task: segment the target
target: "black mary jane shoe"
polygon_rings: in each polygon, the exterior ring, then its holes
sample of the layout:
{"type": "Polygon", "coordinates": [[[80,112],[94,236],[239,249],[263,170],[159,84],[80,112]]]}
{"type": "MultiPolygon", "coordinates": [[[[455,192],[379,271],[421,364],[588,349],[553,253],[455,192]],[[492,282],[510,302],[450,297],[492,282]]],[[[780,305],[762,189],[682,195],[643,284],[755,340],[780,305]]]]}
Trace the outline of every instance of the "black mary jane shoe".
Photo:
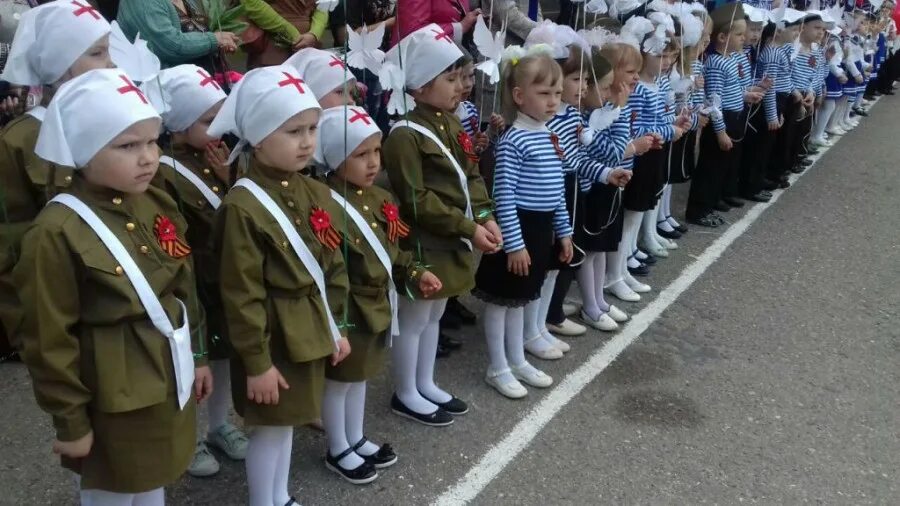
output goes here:
{"type": "Polygon", "coordinates": [[[744,207],[745,203],[741,200],[735,197],[726,197],[722,199],[728,206],[735,208],[740,208],[744,207]]]}
{"type": "Polygon", "coordinates": [[[389,444],[385,444],[381,445],[376,453],[371,455],[363,455],[358,453],[358,450],[370,440],[364,437],[351,448],[356,452],[371,465],[376,469],[384,469],[392,466],[398,461],[398,457],[389,444]]]}
{"type": "Polygon", "coordinates": [[[866,111],[860,108],[853,109],[853,111],[859,116],[864,117],[868,117],[869,115],[870,114],[866,111]]]}
{"type": "Polygon", "coordinates": [[[627,267],[628,271],[632,276],[640,277],[649,276],[650,271],[649,267],[645,264],[641,263],[638,267],[635,268],[627,267]]]}
{"type": "Polygon", "coordinates": [[[648,266],[652,266],[656,264],[657,264],[658,260],[657,257],[647,253],[645,253],[646,257],[645,259],[636,258],[639,262],[648,266]]]}
{"type": "Polygon", "coordinates": [[[398,415],[428,426],[437,427],[442,427],[450,425],[454,423],[454,419],[452,415],[440,407],[432,413],[428,414],[421,414],[411,410],[403,404],[395,394],[391,400],[391,408],[394,413],[398,415]]]}
{"type": "Polygon", "coordinates": [[[765,203],[771,201],[771,196],[766,196],[763,192],[759,192],[759,193],[746,197],[746,201],[747,200],[760,203],[765,203]]]}
{"type": "Polygon", "coordinates": [[[672,231],[667,231],[657,226],[657,234],[667,239],[680,239],[683,235],[678,231],[673,229],[672,231]]]}
{"type": "Polygon", "coordinates": [[[436,405],[442,410],[453,416],[457,416],[464,415],[469,412],[469,408],[467,404],[459,398],[453,397],[449,401],[442,403],[437,402],[429,398],[420,392],[419,392],[422,397],[436,405]]]}
{"type": "Polygon", "coordinates": [[[689,230],[684,224],[678,223],[680,224],[676,227],[672,227],[676,230],[682,234],[686,234],[689,230]]]}
{"type": "Polygon", "coordinates": [[[722,212],[727,212],[731,210],[731,206],[730,206],[726,203],[723,201],[719,201],[714,207],[715,210],[722,212]]]}
{"type": "Polygon", "coordinates": [[[709,214],[698,219],[694,219],[688,218],[688,221],[692,224],[708,228],[717,228],[719,225],[719,221],[714,217],[710,214],[709,214]]]}
{"type": "Polygon", "coordinates": [[[719,225],[719,226],[723,226],[727,224],[727,223],[724,217],[715,212],[710,213],[713,219],[716,220],[719,225]]]}
{"type": "Polygon", "coordinates": [[[451,351],[455,351],[462,347],[463,343],[459,340],[448,335],[440,332],[439,337],[439,344],[445,348],[451,351]]]}
{"type": "Polygon", "coordinates": [[[331,456],[330,452],[326,452],[325,462],[327,468],[340,476],[347,481],[355,485],[363,485],[368,484],[376,480],[378,476],[374,466],[364,459],[362,464],[353,469],[346,469],[339,465],[339,461],[354,452],[354,448],[350,447],[340,454],[336,456],[331,456]]]}

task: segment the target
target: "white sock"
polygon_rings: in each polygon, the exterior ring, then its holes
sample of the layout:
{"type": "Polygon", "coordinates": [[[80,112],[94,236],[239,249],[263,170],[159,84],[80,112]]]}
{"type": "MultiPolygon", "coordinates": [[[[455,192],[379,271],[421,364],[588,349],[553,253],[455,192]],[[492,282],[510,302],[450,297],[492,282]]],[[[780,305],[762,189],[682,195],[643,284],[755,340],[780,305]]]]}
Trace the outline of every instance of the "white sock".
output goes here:
{"type": "Polygon", "coordinates": [[[505,325],[505,348],[508,359],[508,363],[518,366],[526,362],[525,355],[523,332],[524,328],[524,308],[518,307],[516,308],[508,308],[506,312],[505,325]]]}
{"type": "MultiPolygon", "coordinates": [[[[345,418],[345,427],[347,439],[350,445],[355,445],[365,437],[364,430],[364,424],[367,382],[360,382],[352,383],[346,397],[345,418]]],[[[361,456],[368,456],[373,455],[378,452],[380,446],[368,440],[364,445],[357,449],[356,453],[361,456]]]]}
{"type": "Polygon", "coordinates": [[[661,249],[664,247],[657,241],[656,228],[656,220],[657,212],[655,208],[642,213],[642,217],[641,232],[644,245],[651,250],[647,252],[652,254],[654,250],[661,249]]]}
{"type": "MultiPolygon", "coordinates": [[[[328,451],[332,457],[338,456],[350,447],[351,443],[347,440],[346,427],[346,400],[351,384],[332,380],[326,379],[322,405],[321,416],[326,435],[328,451]]],[[[337,462],[341,468],[350,470],[355,469],[364,463],[363,459],[355,453],[351,453],[337,462]]]]}
{"type": "Polygon", "coordinates": [[[599,256],[605,256],[605,253],[589,252],[576,274],[577,279],[581,294],[583,303],[583,313],[593,320],[598,320],[601,311],[595,298],[596,290],[595,285],[597,274],[594,268],[594,257],[599,256]]]}
{"type": "MultiPolygon", "coordinates": [[[[491,373],[497,373],[509,368],[504,344],[506,327],[507,313],[510,308],[490,303],[486,303],[483,317],[485,338],[486,339],[488,359],[490,363],[489,368],[491,373]]],[[[509,371],[499,376],[499,379],[502,384],[510,383],[515,379],[509,371]]]]}
{"type": "Polygon", "coordinates": [[[537,323],[538,325],[538,330],[543,331],[546,327],[546,320],[548,315],[553,293],[555,288],[556,281],[560,270],[550,270],[547,273],[541,289],[540,303],[537,323]]]}
{"type": "Polygon", "coordinates": [[[391,349],[392,364],[395,387],[395,392],[398,398],[408,409],[421,414],[431,414],[437,410],[437,406],[423,397],[419,392],[416,385],[416,374],[422,335],[429,323],[431,310],[434,301],[414,301],[401,296],[398,301],[399,335],[394,336],[391,349]]]}
{"type": "Polygon", "coordinates": [[[607,257],[606,270],[606,282],[608,286],[622,280],[621,273],[627,262],[628,252],[625,243],[626,240],[623,234],[623,238],[621,239],[616,251],[606,253],[607,257]]]}
{"type": "Polygon", "coordinates": [[[448,393],[437,386],[434,379],[436,356],[439,338],[440,327],[439,323],[446,307],[447,299],[433,300],[429,317],[429,321],[420,338],[418,364],[416,374],[416,385],[421,395],[436,402],[442,403],[449,402],[453,397],[448,393]]]}
{"type": "Polygon", "coordinates": [[[835,128],[840,126],[840,119],[843,113],[843,105],[845,102],[844,96],[834,101],[835,107],[826,125],[826,130],[832,130],[835,128]]]}
{"type": "Polygon", "coordinates": [[[627,271],[628,260],[634,250],[637,249],[635,243],[637,234],[640,227],[642,216],[642,212],[624,210],[623,236],[616,253],[617,263],[612,270],[607,272],[607,282],[609,286],[623,280],[624,275],[627,271]]]}
{"type": "Polygon", "coordinates": [[[163,506],[165,503],[165,494],[163,488],[159,488],[149,491],[135,494],[125,493],[119,493],[95,489],[81,490],[80,493],[81,506],[163,506]]]}
{"type": "MultiPolygon", "coordinates": [[[[544,298],[549,299],[552,295],[555,284],[556,276],[552,276],[552,280],[549,276],[545,279],[542,289],[542,294],[540,299],[528,303],[523,310],[523,330],[527,335],[528,343],[523,345],[530,351],[534,353],[541,353],[553,347],[552,342],[545,337],[549,334],[546,325],[546,313],[541,313],[544,306],[544,298]],[[545,295],[545,290],[549,284],[549,289],[545,295]],[[542,338],[534,339],[539,336],[542,338]]],[[[549,302],[545,305],[549,309],[549,302]]],[[[558,271],[549,271],[551,272],[558,273],[558,271]]]]}
{"type": "Polygon", "coordinates": [[[667,232],[675,231],[673,227],[668,221],[670,215],[670,211],[672,187],[669,183],[664,188],[661,198],[657,207],[657,227],[667,232]]]}
{"type": "Polygon", "coordinates": [[[856,98],[853,104],[853,108],[858,108],[862,106],[863,97],[863,93],[859,93],[856,97],[856,98]]]}
{"type": "Polygon", "coordinates": [[[598,253],[593,259],[593,268],[595,277],[594,286],[594,296],[597,306],[601,313],[607,313],[609,310],[609,305],[605,299],[603,288],[605,285],[606,266],[607,258],[606,253],[598,253]]]}
{"type": "Polygon", "coordinates": [[[824,139],[825,130],[836,108],[836,101],[831,99],[825,99],[817,115],[817,119],[813,128],[813,139],[824,139]]]}
{"type": "Polygon", "coordinates": [[[843,122],[845,125],[849,125],[851,120],[850,116],[852,111],[852,102],[848,96],[847,98],[847,102],[846,107],[844,113],[844,117],[843,122]]]}
{"type": "Polygon", "coordinates": [[[231,400],[230,367],[229,360],[212,360],[208,362],[213,376],[213,392],[208,401],[208,410],[209,432],[214,432],[228,422],[228,414],[231,400]]]}
{"type": "MultiPolygon", "coordinates": [[[[642,212],[634,211],[634,216],[631,218],[636,221],[632,224],[633,228],[630,232],[629,237],[630,240],[629,245],[629,251],[632,256],[638,249],[638,238],[640,234],[641,226],[642,222],[643,214],[642,212]]],[[[626,213],[626,220],[628,217],[626,213]]]]}
{"type": "Polygon", "coordinates": [[[287,482],[289,473],[290,453],[292,442],[293,427],[277,426],[257,426],[251,432],[249,436],[248,448],[245,465],[246,469],[250,506],[269,506],[286,503],[291,496],[287,493],[287,482]],[[283,453],[287,450],[287,468],[283,464],[283,453]],[[286,493],[287,497],[281,500],[286,493]],[[278,490],[282,486],[284,490],[278,490]]]}

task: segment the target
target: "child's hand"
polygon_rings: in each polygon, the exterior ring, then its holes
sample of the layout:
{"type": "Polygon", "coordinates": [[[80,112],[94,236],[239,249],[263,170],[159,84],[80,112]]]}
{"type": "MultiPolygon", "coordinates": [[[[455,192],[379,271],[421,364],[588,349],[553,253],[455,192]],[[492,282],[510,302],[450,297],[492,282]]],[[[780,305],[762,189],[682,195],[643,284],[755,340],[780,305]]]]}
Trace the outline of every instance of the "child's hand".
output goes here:
{"type": "Polygon", "coordinates": [[[430,272],[424,272],[419,279],[419,289],[424,298],[428,298],[442,289],[442,283],[437,276],[430,272]]]}
{"type": "Polygon", "coordinates": [[[617,107],[622,107],[626,105],[629,97],[629,90],[628,85],[622,82],[612,90],[610,101],[617,107]]]}
{"type": "Polygon", "coordinates": [[[496,113],[492,113],[490,117],[490,125],[492,129],[493,129],[495,133],[499,133],[503,131],[506,126],[504,118],[500,114],[496,113]]]}
{"type": "Polygon", "coordinates": [[[762,99],[764,95],[760,92],[754,91],[747,91],[744,95],[744,100],[746,103],[753,104],[759,103],[762,99]]]}
{"type": "Polygon", "coordinates": [[[52,444],[52,451],[56,454],[75,459],[86,457],[91,451],[93,443],[93,432],[91,431],[77,440],[65,442],[57,440],[52,444]]]}
{"type": "Polygon", "coordinates": [[[717,133],[717,139],[719,146],[722,151],[730,151],[733,147],[732,141],[725,130],[724,130],[717,133]]]}
{"type": "Polygon", "coordinates": [[[279,388],[286,390],[290,388],[288,384],[276,367],[272,366],[265,372],[257,376],[248,376],[247,381],[247,391],[248,399],[259,404],[276,405],[279,401],[279,388]]]}
{"type": "Polygon", "coordinates": [[[643,136],[632,140],[631,144],[634,148],[635,155],[641,155],[645,153],[650,150],[654,146],[655,142],[653,137],[649,135],[643,136]]]}
{"type": "Polygon", "coordinates": [[[498,243],[494,240],[494,236],[488,229],[481,225],[477,225],[475,233],[472,239],[472,242],[475,247],[481,251],[487,253],[495,253],[499,248],[498,243]]]}
{"type": "Polygon", "coordinates": [[[627,170],[620,168],[615,168],[609,173],[607,183],[614,186],[619,187],[624,187],[630,180],[632,176],[632,171],[627,170]]]}
{"type": "Polygon", "coordinates": [[[674,132],[672,140],[673,142],[677,141],[684,135],[685,131],[684,129],[678,126],[673,127],[674,132]]]}
{"type": "Polygon", "coordinates": [[[652,149],[657,150],[655,149],[660,149],[663,147],[664,143],[663,139],[661,135],[657,133],[652,133],[648,135],[652,138],[652,149]]]}
{"type": "Polygon", "coordinates": [[[862,84],[864,80],[863,76],[861,75],[857,75],[859,76],[855,76],[854,78],[857,84],[862,84]]]}
{"type": "Polygon", "coordinates": [[[840,84],[846,84],[848,81],[848,79],[846,75],[840,75],[842,76],[838,77],[838,80],[840,84]]]}
{"type": "Polygon", "coordinates": [[[207,366],[204,366],[195,368],[195,375],[194,386],[197,403],[202,402],[208,398],[213,391],[213,376],[209,367],[207,366]]]}
{"type": "Polygon", "coordinates": [[[206,147],[204,154],[205,161],[210,165],[216,176],[220,181],[229,182],[230,174],[230,166],[227,162],[230,152],[226,144],[222,140],[210,142],[206,147]]]}
{"type": "Polygon", "coordinates": [[[484,227],[493,235],[494,239],[498,246],[502,246],[502,236],[501,231],[495,220],[490,220],[484,223],[484,227]]]}
{"type": "Polygon", "coordinates": [[[689,129],[692,123],[690,112],[686,109],[681,113],[676,120],[675,125],[676,126],[684,130],[689,129]]]}
{"type": "Polygon", "coordinates": [[[477,132],[475,135],[474,144],[474,148],[476,153],[482,153],[488,148],[489,144],[489,138],[486,132],[477,132]]]}
{"type": "Polygon", "coordinates": [[[774,82],[772,78],[767,76],[762,79],[759,84],[760,87],[767,91],[769,89],[773,86],[774,82]]]}
{"type": "Polygon", "coordinates": [[[522,249],[507,255],[507,265],[508,271],[519,276],[528,276],[531,263],[530,255],[526,249],[522,249]]]}
{"type": "Polygon", "coordinates": [[[295,52],[308,47],[314,47],[318,40],[315,36],[310,33],[303,33],[299,38],[294,44],[292,48],[295,52]]]}
{"type": "Polygon", "coordinates": [[[574,251],[573,244],[571,237],[566,237],[559,240],[560,241],[561,250],[558,257],[561,263],[569,264],[572,260],[574,255],[574,251]]]}
{"type": "Polygon", "coordinates": [[[699,117],[698,124],[700,129],[702,129],[706,127],[709,123],[709,116],[707,115],[700,115],[699,117]]]}
{"type": "Polygon", "coordinates": [[[771,120],[769,123],[768,121],[768,131],[777,131],[781,126],[780,122],[776,121],[772,122],[771,120]]]}
{"type": "Polygon", "coordinates": [[[823,103],[824,99],[822,96],[820,96],[815,99],[815,106],[817,107],[821,107],[823,103]]]}
{"type": "Polygon", "coordinates": [[[342,337],[337,343],[338,350],[332,353],[331,360],[331,365],[336,366],[346,358],[351,352],[351,347],[349,341],[346,337],[342,337]]]}
{"type": "Polygon", "coordinates": [[[799,103],[803,101],[803,96],[800,92],[796,90],[792,92],[792,96],[794,100],[795,103],[799,103]]]}

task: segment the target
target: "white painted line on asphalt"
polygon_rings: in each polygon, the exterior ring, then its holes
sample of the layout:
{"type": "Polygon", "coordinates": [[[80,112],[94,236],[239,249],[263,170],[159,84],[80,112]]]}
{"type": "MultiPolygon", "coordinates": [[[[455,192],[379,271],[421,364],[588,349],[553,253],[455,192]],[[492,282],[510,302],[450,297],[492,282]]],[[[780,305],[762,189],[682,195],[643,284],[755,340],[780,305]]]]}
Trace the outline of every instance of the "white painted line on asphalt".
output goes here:
{"type": "MultiPolygon", "coordinates": [[[[559,411],[564,407],[586,386],[600,374],[631,344],[684,292],[723,254],[725,250],[751,226],[763,212],[778,201],[785,191],[777,191],[769,202],[756,204],[742,217],[717,238],[713,243],[649,304],[629,321],[625,328],[591,356],[586,362],[565,377],[562,382],[527,413],[505,438],[490,448],[477,464],[458,482],[447,490],[433,502],[437,506],[449,506],[466,504],[474,499],[487,486],[526,448],[559,411]]],[[[825,147],[816,155],[810,158],[814,163],[832,147],[825,147]]],[[[809,171],[811,167],[805,171],[790,178],[792,184],[809,171]]]]}

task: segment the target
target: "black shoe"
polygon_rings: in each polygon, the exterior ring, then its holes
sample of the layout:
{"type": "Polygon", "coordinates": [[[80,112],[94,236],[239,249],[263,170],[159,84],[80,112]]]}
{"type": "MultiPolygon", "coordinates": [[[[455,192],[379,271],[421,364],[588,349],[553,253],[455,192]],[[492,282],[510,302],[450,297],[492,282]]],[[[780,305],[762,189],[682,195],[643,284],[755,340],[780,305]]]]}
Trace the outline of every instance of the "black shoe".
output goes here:
{"type": "Polygon", "coordinates": [[[779,188],[782,189],[786,189],[788,188],[792,185],[786,177],[779,182],[779,188]]]}
{"type": "Polygon", "coordinates": [[[635,268],[627,267],[628,271],[632,276],[643,277],[649,275],[650,271],[649,267],[645,264],[641,263],[638,267],[635,268]]]}
{"type": "Polygon", "coordinates": [[[793,166],[790,170],[791,173],[795,174],[799,174],[805,171],[806,167],[800,164],[798,164],[793,166]]]}
{"type": "Polygon", "coordinates": [[[808,159],[803,159],[798,163],[803,167],[808,167],[812,166],[813,162],[812,160],[808,159]]]}
{"type": "Polygon", "coordinates": [[[299,502],[297,501],[295,497],[291,496],[284,506],[299,506],[299,502]]]}
{"type": "Polygon", "coordinates": [[[678,239],[682,237],[682,235],[678,230],[667,231],[657,226],[657,234],[667,239],[678,239]]]}
{"type": "Polygon", "coordinates": [[[815,148],[810,147],[805,150],[806,155],[812,156],[813,155],[819,154],[820,150],[816,148],[815,148]]]}
{"type": "Polygon", "coordinates": [[[374,466],[364,459],[363,463],[353,469],[345,469],[339,465],[339,461],[355,451],[353,447],[347,449],[338,456],[331,456],[330,452],[326,452],[326,468],[336,473],[349,482],[356,485],[364,485],[373,482],[378,476],[374,466]]]}
{"type": "Polygon", "coordinates": [[[452,298],[448,300],[445,313],[451,312],[458,316],[462,323],[466,325],[474,325],[477,321],[477,315],[466,307],[456,298],[452,298]]]}
{"type": "Polygon", "coordinates": [[[895,92],[891,90],[885,90],[880,92],[884,95],[891,96],[895,95],[895,92]]]}
{"type": "Polygon", "coordinates": [[[764,190],[768,191],[772,191],[779,188],[779,183],[775,181],[769,179],[765,179],[762,186],[764,190]]]}
{"type": "Polygon", "coordinates": [[[436,350],[436,358],[440,359],[448,357],[451,353],[450,349],[446,348],[439,343],[436,350]]]}
{"type": "Polygon", "coordinates": [[[727,205],[728,205],[735,208],[741,208],[745,205],[743,201],[735,197],[726,197],[722,199],[727,205]]]}
{"type": "Polygon", "coordinates": [[[421,396],[427,400],[438,406],[442,410],[451,415],[456,416],[464,415],[469,412],[469,406],[463,401],[453,396],[451,400],[444,403],[440,403],[428,398],[428,397],[420,393],[421,396]]]}
{"type": "Polygon", "coordinates": [[[0,363],[4,363],[6,362],[13,363],[19,363],[22,361],[20,356],[18,352],[12,352],[5,355],[0,355],[0,363]]]}
{"type": "Polygon", "coordinates": [[[771,201],[771,196],[766,196],[762,191],[756,194],[745,198],[747,200],[755,202],[764,203],[771,201]]]}
{"type": "Polygon", "coordinates": [[[680,223],[679,224],[677,227],[672,227],[676,230],[683,234],[685,234],[687,233],[689,229],[684,225],[680,223]]]}
{"type": "Polygon", "coordinates": [[[864,110],[860,108],[854,108],[853,111],[858,115],[862,117],[868,117],[869,115],[869,113],[864,110]]]}
{"type": "Polygon", "coordinates": [[[726,203],[723,201],[719,201],[714,207],[715,210],[722,212],[727,212],[731,210],[731,206],[730,206],[726,203]]]}
{"type": "Polygon", "coordinates": [[[428,426],[437,427],[442,427],[450,425],[455,422],[452,415],[440,407],[430,414],[423,414],[417,413],[408,408],[400,401],[398,397],[394,394],[391,400],[391,410],[398,415],[428,426]]]}
{"type": "Polygon", "coordinates": [[[771,198],[773,197],[773,193],[771,191],[765,190],[761,190],[759,193],[759,195],[761,195],[767,198],[771,198]]]}
{"type": "Polygon", "coordinates": [[[719,226],[719,222],[710,214],[697,219],[687,218],[688,222],[692,223],[692,224],[708,228],[716,228],[719,226]]]}
{"type": "Polygon", "coordinates": [[[648,266],[652,266],[656,264],[658,261],[657,257],[644,253],[647,255],[645,259],[636,258],[639,262],[648,266]]]}
{"type": "Polygon", "coordinates": [[[455,351],[462,347],[463,343],[459,340],[443,333],[439,333],[439,345],[451,351],[455,351]]]}
{"type": "MultiPolygon", "coordinates": [[[[368,463],[377,469],[382,469],[390,467],[395,464],[399,459],[389,444],[383,444],[374,455],[360,455],[368,463]]],[[[353,451],[359,452],[357,451],[368,442],[369,442],[367,438],[364,437],[352,447],[353,451]]]]}
{"type": "Polygon", "coordinates": [[[718,223],[721,226],[726,224],[726,221],[722,216],[715,212],[712,212],[711,215],[718,223]]]}

